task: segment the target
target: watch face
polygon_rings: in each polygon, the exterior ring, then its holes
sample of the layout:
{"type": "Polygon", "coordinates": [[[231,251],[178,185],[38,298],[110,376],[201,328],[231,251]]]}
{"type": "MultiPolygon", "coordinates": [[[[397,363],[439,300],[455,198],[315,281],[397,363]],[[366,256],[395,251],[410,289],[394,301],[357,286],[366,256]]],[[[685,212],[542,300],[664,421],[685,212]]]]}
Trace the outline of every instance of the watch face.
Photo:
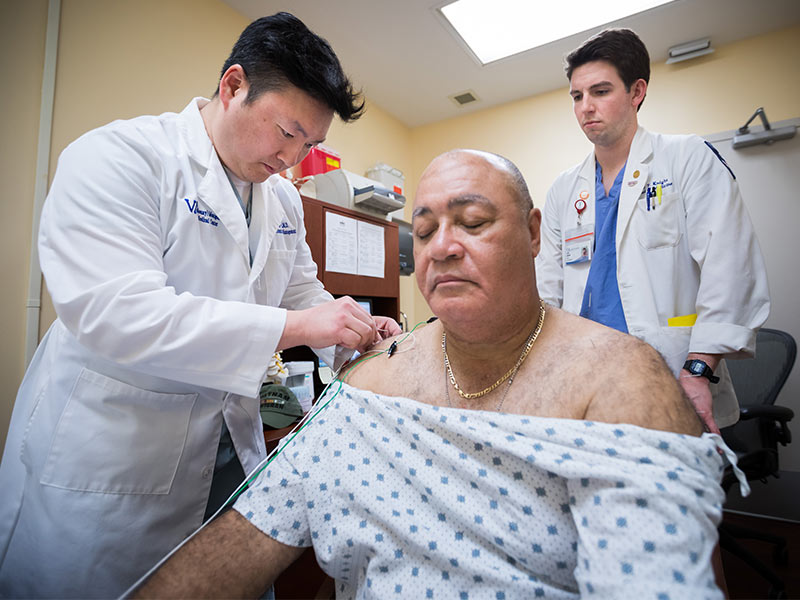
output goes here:
{"type": "Polygon", "coordinates": [[[692,374],[692,375],[705,377],[713,383],[717,383],[720,378],[713,375],[713,370],[701,360],[689,360],[684,364],[684,368],[692,374]]]}

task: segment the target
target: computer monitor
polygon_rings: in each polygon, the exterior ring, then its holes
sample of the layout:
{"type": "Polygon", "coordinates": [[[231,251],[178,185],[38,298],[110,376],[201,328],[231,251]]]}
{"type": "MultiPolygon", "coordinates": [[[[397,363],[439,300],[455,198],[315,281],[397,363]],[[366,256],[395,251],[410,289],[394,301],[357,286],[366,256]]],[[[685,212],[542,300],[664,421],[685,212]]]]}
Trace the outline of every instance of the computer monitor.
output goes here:
{"type": "Polygon", "coordinates": [[[413,244],[413,239],[411,225],[407,222],[393,217],[392,221],[398,225],[399,241],[399,263],[400,275],[411,275],[414,271],[413,244]]]}
{"type": "Polygon", "coordinates": [[[366,298],[361,298],[355,297],[354,300],[371,315],[373,314],[373,308],[372,299],[366,298]]]}

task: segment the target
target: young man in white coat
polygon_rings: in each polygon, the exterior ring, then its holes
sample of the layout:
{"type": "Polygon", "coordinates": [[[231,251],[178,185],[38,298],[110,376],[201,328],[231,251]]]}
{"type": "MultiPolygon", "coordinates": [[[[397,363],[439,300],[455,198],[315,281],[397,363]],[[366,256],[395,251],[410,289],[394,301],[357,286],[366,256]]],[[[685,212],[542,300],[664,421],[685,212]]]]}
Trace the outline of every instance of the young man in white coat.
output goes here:
{"type": "Polygon", "coordinates": [[[273,352],[300,344],[316,348],[334,365],[334,347],[363,350],[384,335],[400,332],[391,318],[372,317],[349,298],[332,299],[316,278],[316,268],[305,240],[302,206],[296,189],[277,173],[300,162],[312,147],[324,140],[335,112],[346,122],[358,118],[364,108],[330,46],[292,15],[281,13],[255,21],[243,31],[224,67],[213,99],[195,98],[180,114],[168,113],[115,122],[85,134],[64,150],[42,215],[39,246],[42,267],[58,317],[42,341],[19,390],[0,471],[0,597],[112,597],[119,594],[222,504],[232,488],[266,455],[257,397],[273,352]]]}
{"type": "MultiPolygon", "coordinates": [[[[577,122],[595,149],[583,162],[559,175],[548,193],[543,218],[541,252],[536,261],[539,293],[546,302],[641,338],[660,351],[709,430],[714,431],[738,421],[738,404],[722,357],[741,358],[754,354],[756,330],[765,322],[770,308],[765,264],[734,175],[716,150],[696,135],[657,135],[638,126],[637,113],[646,95],[650,71],[648,50],[633,31],[611,28],[589,39],[567,57],[567,74],[577,122]]],[[[625,373],[625,356],[609,368],[625,373]]]]}

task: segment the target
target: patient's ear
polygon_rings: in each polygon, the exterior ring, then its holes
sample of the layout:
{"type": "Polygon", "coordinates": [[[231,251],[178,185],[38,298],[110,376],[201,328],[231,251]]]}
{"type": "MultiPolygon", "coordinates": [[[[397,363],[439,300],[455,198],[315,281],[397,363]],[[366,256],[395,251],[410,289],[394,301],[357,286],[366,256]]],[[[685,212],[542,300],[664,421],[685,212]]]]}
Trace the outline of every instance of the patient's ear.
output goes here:
{"type": "Polygon", "coordinates": [[[528,216],[528,226],[531,236],[531,245],[532,255],[534,258],[539,254],[541,245],[541,211],[537,208],[532,208],[528,216]]]}

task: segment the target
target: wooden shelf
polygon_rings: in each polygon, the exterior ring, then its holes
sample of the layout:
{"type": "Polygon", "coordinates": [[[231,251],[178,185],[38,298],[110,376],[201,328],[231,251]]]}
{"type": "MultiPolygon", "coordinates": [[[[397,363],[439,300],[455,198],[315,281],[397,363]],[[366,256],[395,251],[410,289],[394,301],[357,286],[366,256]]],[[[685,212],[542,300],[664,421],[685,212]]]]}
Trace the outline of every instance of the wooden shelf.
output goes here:
{"type": "Polygon", "coordinates": [[[306,238],[314,260],[318,268],[318,277],[328,291],[336,297],[345,295],[372,299],[373,313],[399,319],[399,232],[397,224],[383,219],[307,197],[302,197],[307,234],[306,238]],[[326,246],[325,225],[327,211],[379,226],[384,229],[384,277],[380,278],[326,271],[326,246]]]}

